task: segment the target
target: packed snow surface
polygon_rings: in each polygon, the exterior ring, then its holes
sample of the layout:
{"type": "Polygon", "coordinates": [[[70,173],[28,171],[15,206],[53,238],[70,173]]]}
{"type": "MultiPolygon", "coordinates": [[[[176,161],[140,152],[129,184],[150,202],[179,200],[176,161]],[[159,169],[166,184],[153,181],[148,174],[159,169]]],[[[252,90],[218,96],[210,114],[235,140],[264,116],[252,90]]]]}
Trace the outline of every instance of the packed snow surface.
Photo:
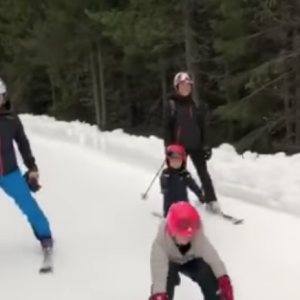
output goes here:
{"type": "MultiPolygon", "coordinates": [[[[220,194],[224,195],[277,210],[300,216],[300,154],[291,156],[287,156],[283,153],[279,153],[275,155],[259,155],[255,153],[246,152],[242,155],[238,155],[233,147],[227,144],[224,144],[214,150],[212,159],[209,162],[209,169],[218,191],[220,194]]],[[[96,127],[78,122],[58,122],[48,116],[38,117],[34,117],[30,115],[23,115],[22,119],[31,133],[57,140],[67,141],[72,144],[80,145],[112,157],[153,172],[157,171],[162,162],[162,156],[164,152],[162,141],[154,136],[149,138],[138,136],[134,136],[126,134],[120,129],[112,132],[99,132],[96,127]]]]}
{"type": "MultiPolygon", "coordinates": [[[[40,169],[43,188],[36,196],[51,221],[56,241],[55,273],[51,275],[38,275],[40,259],[38,246],[28,226],[13,203],[4,194],[0,194],[0,264],[1,294],[6,300],[35,299],[89,300],[110,299],[123,300],[148,299],[150,288],[149,252],[159,221],[151,215],[151,211],[161,211],[162,202],[157,182],[146,201],[141,201],[140,194],[144,191],[162,161],[162,145],[159,139],[128,136],[119,130],[112,133],[100,133],[93,127],[76,122],[72,123],[57,122],[47,117],[26,116],[22,117],[40,169]]],[[[300,300],[300,291],[297,286],[300,276],[300,220],[279,210],[298,210],[298,198],[297,171],[300,160],[297,156],[287,158],[283,155],[257,157],[251,153],[247,153],[242,157],[237,155],[229,145],[224,145],[215,150],[209,166],[217,187],[220,202],[225,211],[246,219],[243,225],[235,226],[213,216],[208,215],[200,209],[206,232],[225,262],[234,285],[236,300],[300,300]],[[254,202],[265,206],[254,205],[248,202],[254,202]],[[278,210],[271,210],[266,208],[272,207],[278,210]]],[[[183,283],[176,291],[176,300],[202,299],[199,289],[187,279],[183,277],[183,283]]]]}

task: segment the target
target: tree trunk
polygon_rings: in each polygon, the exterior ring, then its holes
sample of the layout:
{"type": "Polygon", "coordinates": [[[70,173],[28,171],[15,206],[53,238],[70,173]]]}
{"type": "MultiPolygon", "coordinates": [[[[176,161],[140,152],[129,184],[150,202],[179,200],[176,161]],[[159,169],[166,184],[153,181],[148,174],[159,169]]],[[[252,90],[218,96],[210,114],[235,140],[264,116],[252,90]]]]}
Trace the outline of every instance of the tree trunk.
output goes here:
{"type": "Polygon", "coordinates": [[[162,113],[164,108],[164,107],[167,101],[168,88],[167,83],[166,66],[165,68],[164,59],[162,55],[160,57],[160,76],[161,84],[162,102],[162,113]]]}
{"type": "Polygon", "coordinates": [[[292,125],[291,118],[290,99],[290,95],[289,90],[290,92],[289,82],[290,78],[289,76],[285,79],[283,87],[283,95],[284,109],[285,135],[284,142],[285,146],[288,145],[290,145],[292,142],[292,125]]]}
{"type": "MultiPolygon", "coordinates": [[[[225,67],[225,81],[226,97],[227,103],[231,103],[233,99],[232,100],[232,95],[231,95],[228,82],[230,77],[230,73],[228,64],[226,64],[225,67]]],[[[229,142],[233,141],[234,139],[234,125],[232,121],[230,119],[228,122],[228,131],[227,133],[229,138],[229,142]]]]}
{"type": "Polygon", "coordinates": [[[98,84],[99,80],[98,81],[97,61],[95,47],[92,46],[90,56],[90,67],[92,83],[93,95],[93,100],[95,109],[95,113],[96,123],[99,128],[101,127],[101,114],[100,105],[99,88],[98,84]]]}
{"type": "Polygon", "coordinates": [[[193,30],[190,20],[191,18],[191,1],[189,0],[182,0],[183,2],[183,22],[184,20],[183,27],[184,39],[185,49],[186,63],[188,71],[191,75],[194,81],[193,96],[194,101],[198,105],[200,104],[199,91],[198,89],[197,74],[195,66],[196,43],[195,42],[193,30]]]}
{"type": "Polygon", "coordinates": [[[51,94],[52,103],[52,107],[54,107],[56,103],[56,99],[55,86],[54,77],[51,71],[49,69],[48,72],[49,80],[50,84],[51,94]]]}
{"type": "Polygon", "coordinates": [[[100,108],[101,116],[101,121],[100,125],[101,129],[105,130],[107,123],[107,119],[106,100],[105,81],[104,70],[104,65],[102,49],[100,41],[98,40],[96,45],[97,49],[97,57],[98,65],[97,63],[98,69],[98,75],[100,91],[100,104],[101,110],[100,108]]]}
{"type": "MultiPolygon", "coordinates": [[[[296,72],[295,81],[295,89],[296,87],[295,100],[296,110],[295,127],[296,131],[295,132],[295,136],[296,144],[299,145],[300,145],[300,90],[299,85],[300,79],[299,64],[300,66],[299,58],[296,59],[297,63],[295,65],[295,74],[296,72]]],[[[294,33],[294,49],[296,52],[298,48],[299,50],[300,43],[299,38],[299,34],[298,30],[295,30],[294,33]]]]}

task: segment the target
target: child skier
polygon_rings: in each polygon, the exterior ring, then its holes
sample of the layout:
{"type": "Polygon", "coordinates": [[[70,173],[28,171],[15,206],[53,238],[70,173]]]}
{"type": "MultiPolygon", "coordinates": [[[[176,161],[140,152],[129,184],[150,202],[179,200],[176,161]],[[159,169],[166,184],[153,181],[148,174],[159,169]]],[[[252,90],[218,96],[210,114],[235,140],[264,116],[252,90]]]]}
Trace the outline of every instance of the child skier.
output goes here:
{"type": "Polygon", "coordinates": [[[197,184],[190,174],[186,169],[186,155],[185,151],[183,147],[179,145],[174,144],[167,147],[166,160],[167,167],[163,170],[160,179],[160,183],[161,191],[163,195],[163,209],[164,217],[166,216],[171,205],[176,202],[181,201],[189,201],[188,196],[188,189],[192,190],[196,195],[201,203],[205,203],[204,195],[201,189],[197,184]]]}
{"type": "Polygon", "coordinates": [[[178,273],[182,273],[193,281],[201,288],[204,300],[234,300],[233,290],[230,278],[227,273],[226,269],[216,250],[204,234],[199,214],[195,208],[187,202],[177,202],[170,207],[167,218],[162,220],[159,226],[157,234],[152,245],[150,261],[151,267],[151,276],[152,280],[151,293],[149,300],[173,300],[174,296],[175,286],[178,285],[177,279],[178,273]]]}
{"type": "Polygon", "coordinates": [[[39,176],[38,169],[31,151],[30,144],[26,135],[21,121],[18,116],[12,113],[7,95],[6,87],[4,83],[0,78],[0,152],[0,188],[10,197],[11,197],[22,212],[27,218],[30,224],[34,234],[44,250],[51,250],[53,245],[52,236],[48,220],[32,195],[30,191],[36,192],[39,188],[38,180],[39,176]],[[22,176],[17,163],[15,151],[13,145],[14,140],[15,141],[21,154],[28,171],[22,176]]]}

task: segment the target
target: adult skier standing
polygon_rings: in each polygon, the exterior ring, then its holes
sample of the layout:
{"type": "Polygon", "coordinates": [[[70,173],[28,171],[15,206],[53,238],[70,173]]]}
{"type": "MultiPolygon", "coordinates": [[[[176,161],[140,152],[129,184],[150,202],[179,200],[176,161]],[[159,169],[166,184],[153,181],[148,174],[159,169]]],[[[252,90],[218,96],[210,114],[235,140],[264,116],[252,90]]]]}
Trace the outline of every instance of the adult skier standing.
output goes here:
{"type": "Polygon", "coordinates": [[[12,112],[10,102],[8,98],[6,86],[0,77],[0,187],[9,197],[13,199],[23,214],[26,216],[36,238],[40,243],[43,250],[48,249],[52,249],[53,245],[52,234],[48,220],[36,201],[32,196],[30,187],[38,187],[39,174],[35,159],[32,153],[29,141],[25,133],[23,125],[19,117],[12,112]],[[13,144],[14,140],[18,147],[19,151],[28,170],[27,175],[23,177],[17,163],[16,156],[13,144]]]}
{"type": "Polygon", "coordinates": [[[174,296],[175,286],[179,284],[178,277],[178,273],[184,274],[198,285],[201,289],[205,300],[234,300],[233,290],[230,278],[225,267],[216,250],[204,234],[199,214],[195,208],[187,202],[177,202],[172,205],[168,213],[167,218],[162,220],[159,226],[157,234],[152,245],[150,261],[151,267],[151,276],[152,280],[151,293],[149,300],[173,300],[174,296]]]}
{"type": "Polygon", "coordinates": [[[185,72],[178,72],[174,78],[174,83],[175,93],[171,95],[164,109],[164,118],[163,123],[165,149],[171,144],[180,144],[185,148],[187,155],[191,158],[203,187],[208,209],[219,214],[220,209],[211,178],[208,172],[206,161],[211,157],[211,149],[206,145],[205,126],[204,119],[197,108],[191,96],[193,82],[189,74],[185,72]]]}

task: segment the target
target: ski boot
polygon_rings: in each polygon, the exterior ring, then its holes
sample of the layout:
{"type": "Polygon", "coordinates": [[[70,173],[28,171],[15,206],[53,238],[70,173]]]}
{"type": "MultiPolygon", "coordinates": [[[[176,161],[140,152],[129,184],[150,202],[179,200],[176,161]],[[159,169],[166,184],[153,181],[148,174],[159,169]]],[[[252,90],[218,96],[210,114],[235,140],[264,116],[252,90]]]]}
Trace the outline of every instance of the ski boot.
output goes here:
{"type": "Polygon", "coordinates": [[[42,273],[48,273],[53,271],[53,239],[51,238],[41,239],[40,241],[42,249],[43,257],[42,265],[40,268],[39,272],[42,273]]]}

